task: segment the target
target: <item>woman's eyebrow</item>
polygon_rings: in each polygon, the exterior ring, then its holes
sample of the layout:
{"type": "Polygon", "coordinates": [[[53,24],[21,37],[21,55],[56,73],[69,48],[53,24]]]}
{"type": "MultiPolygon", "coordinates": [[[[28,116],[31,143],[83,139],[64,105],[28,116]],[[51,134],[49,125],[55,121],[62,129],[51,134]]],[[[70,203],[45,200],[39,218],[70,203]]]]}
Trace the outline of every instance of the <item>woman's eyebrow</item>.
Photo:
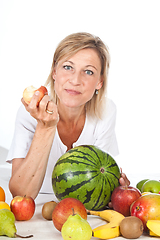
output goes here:
{"type": "MultiPolygon", "coordinates": [[[[95,69],[96,70],[98,69],[93,65],[89,64],[84,67],[91,67],[95,69]]],[[[65,60],[67,61],[64,61],[64,63],[69,63],[73,65],[75,64],[71,61],[69,60],[65,60]]]]}
{"type": "Polygon", "coordinates": [[[97,68],[93,65],[88,65],[85,67],[92,67],[96,69],[97,71],[97,68]]]}
{"type": "Polygon", "coordinates": [[[75,64],[71,61],[69,60],[65,60],[67,61],[64,61],[64,63],[68,63],[67,62],[73,65],[75,64]]]}

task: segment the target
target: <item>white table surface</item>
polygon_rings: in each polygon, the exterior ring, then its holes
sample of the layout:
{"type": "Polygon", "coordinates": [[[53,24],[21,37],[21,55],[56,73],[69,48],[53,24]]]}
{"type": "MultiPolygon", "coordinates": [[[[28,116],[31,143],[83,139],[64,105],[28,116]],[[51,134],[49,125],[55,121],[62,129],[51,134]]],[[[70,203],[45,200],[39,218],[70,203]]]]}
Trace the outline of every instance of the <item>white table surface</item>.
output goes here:
{"type": "MultiPolygon", "coordinates": [[[[53,200],[57,201],[54,195],[50,194],[39,194],[35,201],[36,203],[36,208],[34,216],[28,221],[16,221],[15,226],[16,224],[17,232],[18,234],[24,236],[33,234],[33,237],[31,239],[59,240],[63,240],[63,239],[60,232],[55,228],[52,221],[48,221],[43,218],[41,213],[43,204],[46,202],[53,200]]],[[[11,170],[9,164],[0,164],[0,186],[5,190],[6,196],[6,201],[10,206],[10,204],[12,197],[9,191],[8,186],[11,170]]],[[[131,186],[136,186],[136,183],[144,178],[155,179],[159,180],[160,178],[160,174],[136,176],[137,175],[130,174],[128,176],[131,182],[131,186]]],[[[90,224],[92,228],[94,228],[107,222],[95,216],[88,216],[88,221],[90,224]]],[[[143,234],[140,238],[141,239],[148,240],[152,238],[147,235],[143,234]]],[[[4,236],[0,236],[0,240],[9,239],[9,238],[4,236]]],[[[118,237],[119,240],[125,239],[122,236],[118,237]]],[[[90,239],[94,239],[96,240],[98,238],[93,237],[90,239]]],[[[15,239],[19,239],[21,238],[17,238],[15,239]]],[[[157,239],[159,238],[155,238],[153,239],[157,239]]]]}

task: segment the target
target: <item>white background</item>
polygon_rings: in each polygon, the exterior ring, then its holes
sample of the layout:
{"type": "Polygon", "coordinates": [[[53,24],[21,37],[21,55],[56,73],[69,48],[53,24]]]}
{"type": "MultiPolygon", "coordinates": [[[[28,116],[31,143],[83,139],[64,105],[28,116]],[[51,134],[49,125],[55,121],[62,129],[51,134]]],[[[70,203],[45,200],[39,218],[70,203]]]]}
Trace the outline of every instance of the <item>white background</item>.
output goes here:
{"type": "Polygon", "coordinates": [[[120,154],[116,159],[118,163],[122,168],[124,172],[133,174],[140,173],[144,174],[151,173],[159,173],[159,165],[160,155],[159,151],[160,137],[160,115],[159,111],[160,95],[160,33],[160,2],[155,0],[109,0],[111,1],[104,0],[94,1],[86,0],[74,1],[68,0],[64,1],[58,0],[0,0],[0,112],[0,146],[9,149],[12,140],[16,113],[21,103],[21,99],[24,88],[30,85],[39,87],[45,83],[50,71],[54,51],[59,41],[69,34],[76,32],[83,31],[89,32],[100,37],[108,46],[111,54],[111,65],[109,74],[108,91],[108,96],[114,101],[117,106],[117,117],[116,130],[120,154]]]}

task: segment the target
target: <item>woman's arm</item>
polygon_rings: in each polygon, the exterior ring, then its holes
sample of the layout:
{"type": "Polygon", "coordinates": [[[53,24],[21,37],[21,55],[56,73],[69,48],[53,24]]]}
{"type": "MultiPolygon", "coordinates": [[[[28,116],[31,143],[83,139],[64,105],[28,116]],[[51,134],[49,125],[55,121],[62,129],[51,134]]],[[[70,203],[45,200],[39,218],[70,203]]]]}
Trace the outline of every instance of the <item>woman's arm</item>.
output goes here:
{"type": "Polygon", "coordinates": [[[37,125],[33,139],[28,153],[25,158],[19,158],[13,159],[12,164],[12,175],[9,183],[9,187],[13,197],[17,195],[29,195],[35,199],[38,194],[40,189],[42,185],[45,174],[49,156],[55,134],[58,118],[57,107],[53,102],[49,104],[49,96],[45,96],[40,103],[38,107],[36,106],[38,98],[38,94],[35,94],[30,104],[26,105],[22,99],[22,101],[26,108],[35,119],[37,119],[37,125]],[[46,107],[50,110],[54,110],[54,113],[51,115],[46,112],[46,107]]]}
{"type": "Polygon", "coordinates": [[[38,194],[44,179],[50,151],[54,137],[55,132],[54,128],[47,131],[43,130],[38,130],[38,126],[37,126],[31,146],[27,155],[25,159],[13,159],[12,164],[12,176],[9,183],[9,187],[13,197],[17,195],[24,196],[22,195],[27,195],[36,198],[37,194],[38,194]]]}

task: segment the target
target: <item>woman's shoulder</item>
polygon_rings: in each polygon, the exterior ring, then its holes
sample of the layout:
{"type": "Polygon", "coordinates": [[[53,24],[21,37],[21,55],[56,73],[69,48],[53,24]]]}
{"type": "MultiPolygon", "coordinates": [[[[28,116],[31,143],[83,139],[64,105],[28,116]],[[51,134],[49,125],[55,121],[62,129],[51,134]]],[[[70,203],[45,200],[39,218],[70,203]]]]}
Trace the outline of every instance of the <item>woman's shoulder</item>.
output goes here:
{"type": "Polygon", "coordinates": [[[99,119],[99,121],[103,121],[101,122],[108,120],[106,119],[111,118],[116,115],[117,109],[116,105],[111,99],[107,98],[106,99],[106,104],[105,102],[104,107],[101,119],[99,119]]]}
{"type": "Polygon", "coordinates": [[[113,102],[114,101],[108,98],[106,100],[106,106],[104,110],[105,110],[105,113],[109,112],[113,112],[116,111],[116,104],[113,102]]]}
{"type": "Polygon", "coordinates": [[[106,105],[105,103],[104,110],[102,116],[102,121],[107,120],[105,119],[112,118],[114,116],[116,116],[117,110],[116,104],[110,99],[108,97],[106,100],[106,105]]]}

